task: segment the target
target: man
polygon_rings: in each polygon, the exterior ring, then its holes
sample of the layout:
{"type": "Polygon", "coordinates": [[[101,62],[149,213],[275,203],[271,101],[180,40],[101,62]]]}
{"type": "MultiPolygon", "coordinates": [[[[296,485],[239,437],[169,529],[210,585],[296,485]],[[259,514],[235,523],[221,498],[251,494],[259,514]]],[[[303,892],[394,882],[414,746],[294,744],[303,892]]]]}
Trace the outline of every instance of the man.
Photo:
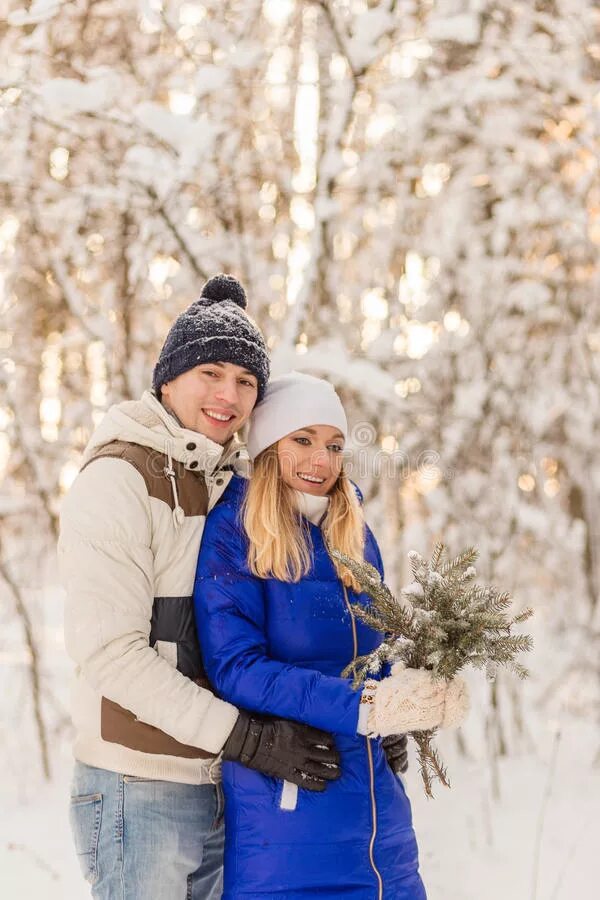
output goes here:
{"type": "Polygon", "coordinates": [[[223,834],[219,760],[236,760],[262,772],[318,792],[339,775],[339,759],[330,736],[301,724],[251,715],[215,697],[204,675],[193,616],[192,591],[204,519],[225,489],[234,469],[242,466],[242,448],[234,438],[263,394],[270,370],[264,338],[245,313],[246,297],[242,285],[229,275],[209,279],[199,299],[173,323],[154,371],[153,390],[140,399],[112,406],[85,449],[82,468],[62,506],[58,561],[67,593],[65,623],[67,649],[77,665],[73,712],[76,760],[70,811],[77,852],[94,897],[154,900],[216,900],[221,895],[223,834]]]}

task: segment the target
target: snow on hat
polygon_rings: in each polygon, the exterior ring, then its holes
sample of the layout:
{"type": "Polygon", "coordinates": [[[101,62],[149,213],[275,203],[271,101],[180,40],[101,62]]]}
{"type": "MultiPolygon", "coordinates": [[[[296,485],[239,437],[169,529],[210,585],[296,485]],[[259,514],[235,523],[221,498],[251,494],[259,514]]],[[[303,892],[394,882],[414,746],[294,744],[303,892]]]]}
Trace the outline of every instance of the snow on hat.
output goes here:
{"type": "Polygon", "coordinates": [[[265,341],[259,329],[246,314],[247,299],[243,286],[231,275],[219,274],[208,280],[204,286],[200,296],[190,307],[177,317],[168,334],[153,373],[153,388],[160,400],[161,386],[200,364],[211,362],[228,362],[244,367],[255,375],[258,381],[258,401],[263,397],[270,369],[265,341]]]}
{"type": "Polygon", "coordinates": [[[262,451],[293,431],[307,426],[323,424],[338,428],[346,438],[347,432],[347,420],[340,398],[329,382],[304,373],[294,371],[271,380],[267,386],[264,398],[255,408],[250,419],[248,438],[248,454],[253,461],[262,451]]]}

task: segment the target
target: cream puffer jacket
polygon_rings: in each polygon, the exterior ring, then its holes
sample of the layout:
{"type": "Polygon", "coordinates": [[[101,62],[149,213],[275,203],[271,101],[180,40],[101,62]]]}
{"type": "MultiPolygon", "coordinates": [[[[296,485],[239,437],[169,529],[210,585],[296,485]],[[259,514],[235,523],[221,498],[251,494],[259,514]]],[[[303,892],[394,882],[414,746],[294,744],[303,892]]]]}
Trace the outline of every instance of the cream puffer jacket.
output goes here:
{"type": "Polygon", "coordinates": [[[76,759],[88,764],[129,775],[195,784],[205,783],[218,777],[218,766],[212,765],[237,719],[238,709],[214,696],[205,680],[195,629],[192,594],[198,554],[206,515],[224,491],[234,470],[242,472],[247,463],[244,449],[235,439],[224,448],[198,433],[182,428],[152,393],[146,391],[140,401],[131,401],[112,406],[86,446],[81,470],[63,502],[60,519],[59,566],[66,593],[65,630],[67,650],[77,666],[73,702],[76,759]]]}

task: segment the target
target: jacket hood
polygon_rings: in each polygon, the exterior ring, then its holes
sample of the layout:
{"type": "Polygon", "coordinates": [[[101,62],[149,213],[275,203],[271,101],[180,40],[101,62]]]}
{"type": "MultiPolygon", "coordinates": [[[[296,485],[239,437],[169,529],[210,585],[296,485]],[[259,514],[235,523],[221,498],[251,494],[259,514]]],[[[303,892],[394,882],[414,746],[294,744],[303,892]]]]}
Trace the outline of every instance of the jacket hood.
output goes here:
{"type": "Polygon", "coordinates": [[[117,440],[130,442],[156,450],[182,463],[186,468],[211,474],[214,470],[229,464],[237,471],[244,472],[247,466],[247,456],[244,446],[234,437],[224,446],[213,441],[201,433],[182,427],[162,405],[153,393],[145,391],[140,400],[127,401],[111,406],[91,437],[84,451],[82,465],[86,463],[94,451],[107,444],[117,440]]]}

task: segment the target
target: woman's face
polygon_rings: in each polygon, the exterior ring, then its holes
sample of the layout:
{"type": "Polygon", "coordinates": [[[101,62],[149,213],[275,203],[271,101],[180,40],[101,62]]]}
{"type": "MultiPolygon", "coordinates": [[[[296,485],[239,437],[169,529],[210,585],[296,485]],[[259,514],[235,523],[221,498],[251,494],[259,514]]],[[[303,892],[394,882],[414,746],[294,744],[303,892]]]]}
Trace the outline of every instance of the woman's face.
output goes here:
{"type": "Polygon", "coordinates": [[[309,494],[324,496],[328,494],[334,486],[341,471],[343,460],[344,438],[341,432],[335,427],[324,425],[311,425],[290,433],[277,443],[277,451],[280,471],[283,481],[291,487],[309,494]]]}

